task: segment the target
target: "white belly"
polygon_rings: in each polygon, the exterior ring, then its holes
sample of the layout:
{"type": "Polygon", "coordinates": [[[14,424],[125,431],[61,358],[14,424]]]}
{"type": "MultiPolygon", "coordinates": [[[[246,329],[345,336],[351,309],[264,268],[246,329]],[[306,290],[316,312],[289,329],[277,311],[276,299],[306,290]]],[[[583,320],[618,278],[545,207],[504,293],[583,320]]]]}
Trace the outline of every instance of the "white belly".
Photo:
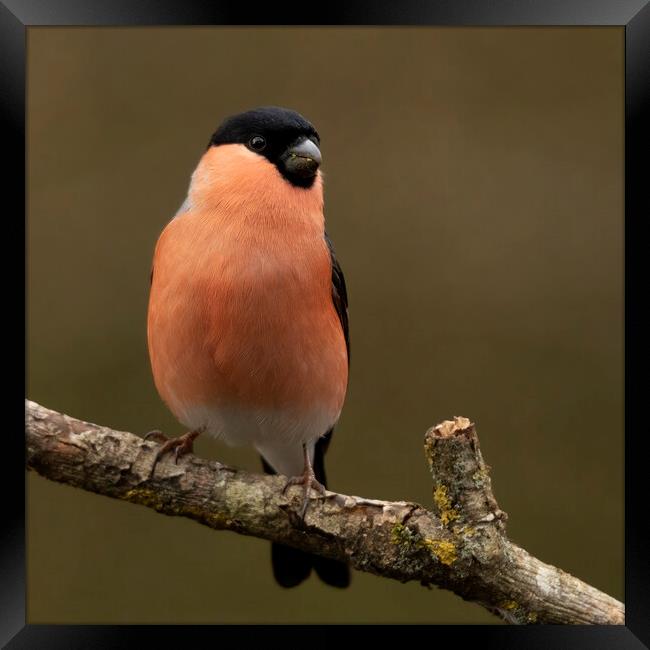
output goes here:
{"type": "Polygon", "coordinates": [[[289,476],[301,475],[303,468],[303,456],[302,445],[306,444],[312,456],[315,442],[329,430],[337,421],[340,413],[332,413],[325,409],[314,409],[308,412],[298,413],[285,410],[281,411],[247,409],[242,407],[193,406],[186,408],[180,419],[182,423],[191,430],[204,429],[206,433],[232,446],[253,445],[273,467],[277,472],[289,476]]]}

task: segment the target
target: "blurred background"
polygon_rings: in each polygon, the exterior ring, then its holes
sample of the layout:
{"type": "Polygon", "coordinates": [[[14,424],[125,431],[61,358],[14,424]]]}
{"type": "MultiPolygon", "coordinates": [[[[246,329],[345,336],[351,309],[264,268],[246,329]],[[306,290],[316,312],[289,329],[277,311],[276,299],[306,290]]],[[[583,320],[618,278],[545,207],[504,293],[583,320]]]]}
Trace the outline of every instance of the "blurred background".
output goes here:
{"type": "MultiPolygon", "coordinates": [[[[95,29],[29,28],[28,35],[28,398],[76,417],[141,434],[158,427],[172,436],[184,432],[154,392],[146,345],[146,313],[152,252],[158,235],[184,199],[189,178],[212,133],[224,116],[259,105],[277,104],[298,110],[315,124],[322,138],[327,226],[346,274],[350,301],[352,361],[348,400],[327,458],[331,489],[368,497],[430,503],[432,486],[421,448],[426,428],[458,414],[475,420],[498,501],[509,514],[509,536],[532,553],[622,600],[623,584],[623,30],[619,28],[167,28],[95,29]]],[[[295,590],[282,590],[272,581],[269,544],[57,484],[28,474],[28,622],[33,623],[393,622],[497,623],[497,618],[451,594],[356,572],[347,592],[328,588],[314,578],[295,590]]],[[[259,462],[253,450],[227,448],[203,435],[194,447],[200,455],[259,472],[259,462]]]]}

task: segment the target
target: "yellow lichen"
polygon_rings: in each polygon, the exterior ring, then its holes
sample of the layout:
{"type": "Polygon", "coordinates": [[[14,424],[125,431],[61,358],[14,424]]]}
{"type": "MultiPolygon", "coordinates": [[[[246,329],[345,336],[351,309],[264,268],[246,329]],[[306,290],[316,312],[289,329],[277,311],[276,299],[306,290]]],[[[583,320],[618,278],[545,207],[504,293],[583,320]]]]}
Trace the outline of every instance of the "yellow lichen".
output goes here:
{"type": "Polygon", "coordinates": [[[500,607],[503,609],[510,611],[518,608],[519,606],[517,602],[513,600],[508,600],[510,601],[505,601],[501,603],[500,607]]]}
{"type": "Polygon", "coordinates": [[[452,529],[454,534],[458,536],[463,536],[467,538],[473,537],[477,532],[476,528],[466,525],[458,526],[460,525],[455,525],[452,529]]]}
{"type": "Polygon", "coordinates": [[[477,487],[482,487],[485,483],[486,479],[490,476],[485,468],[481,468],[475,472],[472,476],[474,482],[477,487]]]}
{"type": "Polygon", "coordinates": [[[537,622],[538,618],[538,614],[535,612],[527,611],[518,603],[514,600],[507,600],[499,603],[499,608],[510,613],[510,614],[519,624],[533,624],[537,622]]]}
{"type": "Polygon", "coordinates": [[[141,488],[133,488],[124,493],[122,497],[125,500],[137,503],[157,509],[163,507],[158,496],[154,491],[141,488]]]}
{"type": "Polygon", "coordinates": [[[448,495],[447,487],[444,485],[438,485],[433,492],[433,499],[439,511],[440,520],[445,527],[452,521],[458,518],[458,513],[452,506],[451,501],[448,495]]]}
{"type": "Polygon", "coordinates": [[[433,457],[435,445],[435,440],[426,435],[425,442],[425,455],[430,471],[433,466],[433,457]]]}
{"type": "Polygon", "coordinates": [[[456,546],[451,542],[445,541],[425,539],[422,544],[431,551],[431,553],[443,564],[450,566],[457,560],[457,555],[456,546]]]}
{"type": "Polygon", "coordinates": [[[402,524],[396,524],[391,531],[391,542],[405,549],[418,548],[426,548],[437,560],[446,565],[450,566],[457,560],[457,549],[453,542],[441,540],[424,539],[417,533],[402,524]]]}
{"type": "Polygon", "coordinates": [[[391,540],[393,544],[409,548],[417,541],[417,535],[412,532],[408,527],[401,524],[396,524],[391,531],[391,540]]]}
{"type": "Polygon", "coordinates": [[[402,535],[404,526],[400,524],[396,524],[393,528],[391,532],[391,542],[395,545],[402,544],[402,535]]]}

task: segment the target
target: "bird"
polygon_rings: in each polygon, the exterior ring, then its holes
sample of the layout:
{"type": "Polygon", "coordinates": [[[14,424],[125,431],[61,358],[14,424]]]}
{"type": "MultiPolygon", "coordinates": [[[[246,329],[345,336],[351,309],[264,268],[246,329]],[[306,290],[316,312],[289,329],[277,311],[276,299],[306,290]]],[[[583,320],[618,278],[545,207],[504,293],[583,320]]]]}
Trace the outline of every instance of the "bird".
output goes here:
{"type": "MultiPolygon", "coordinates": [[[[350,351],[347,290],[343,273],[325,226],[320,136],[313,125],[297,111],[277,106],[264,106],[226,117],[216,129],[192,174],[185,200],[160,234],[153,254],[147,320],[147,343],[154,382],[160,397],[188,432],[172,439],[155,430],[144,437],[160,442],[151,471],[165,454],[173,452],[175,461],[193,450],[193,441],[203,432],[230,445],[252,445],[260,455],[264,472],[288,477],[283,492],[293,485],[303,486],[301,516],[304,520],[312,488],[323,495],[326,489],[324,458],[342,410],[348,385],[350,351]]],[[[273,542],[271,556],[274,579],[283,587],[295,587],[307,579],[313,570],[324,583],[342,589],[351,583],[348,563],[316,556],[273,542]]]]}

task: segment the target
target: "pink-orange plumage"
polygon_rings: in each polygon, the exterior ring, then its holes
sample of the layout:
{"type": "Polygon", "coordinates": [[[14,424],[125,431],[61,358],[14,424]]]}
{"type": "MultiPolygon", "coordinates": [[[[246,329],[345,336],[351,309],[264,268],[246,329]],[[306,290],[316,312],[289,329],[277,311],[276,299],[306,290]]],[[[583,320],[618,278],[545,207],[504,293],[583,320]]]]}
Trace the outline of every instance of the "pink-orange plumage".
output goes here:
{"type": "Polygon", "coordinates": [[[320,178],[308,190],[288,184],[270,162],[238,144],[209,148],[194,173],[185,211],[177,215],[164,230],[155,249],[148,321],[148,341],[155,383],[163,399],[182,423],[193,429],[204,428],[227,441],[268,444],[267,436],[276,435],[279,442],[308,442],[325,433],[338,419],[345,395],[348,369],[345,339],[331,296],[331,259],[324,237],[322,186],[320,178]],[[240,412],[282,413],[289,428],[293,414],[297,427],[314,418],[315,432],[308,422],[301,430],[246,432],[228,430],[229,417],[223,417],[224,429],[210,428],[212,411],[240,412]]]}

